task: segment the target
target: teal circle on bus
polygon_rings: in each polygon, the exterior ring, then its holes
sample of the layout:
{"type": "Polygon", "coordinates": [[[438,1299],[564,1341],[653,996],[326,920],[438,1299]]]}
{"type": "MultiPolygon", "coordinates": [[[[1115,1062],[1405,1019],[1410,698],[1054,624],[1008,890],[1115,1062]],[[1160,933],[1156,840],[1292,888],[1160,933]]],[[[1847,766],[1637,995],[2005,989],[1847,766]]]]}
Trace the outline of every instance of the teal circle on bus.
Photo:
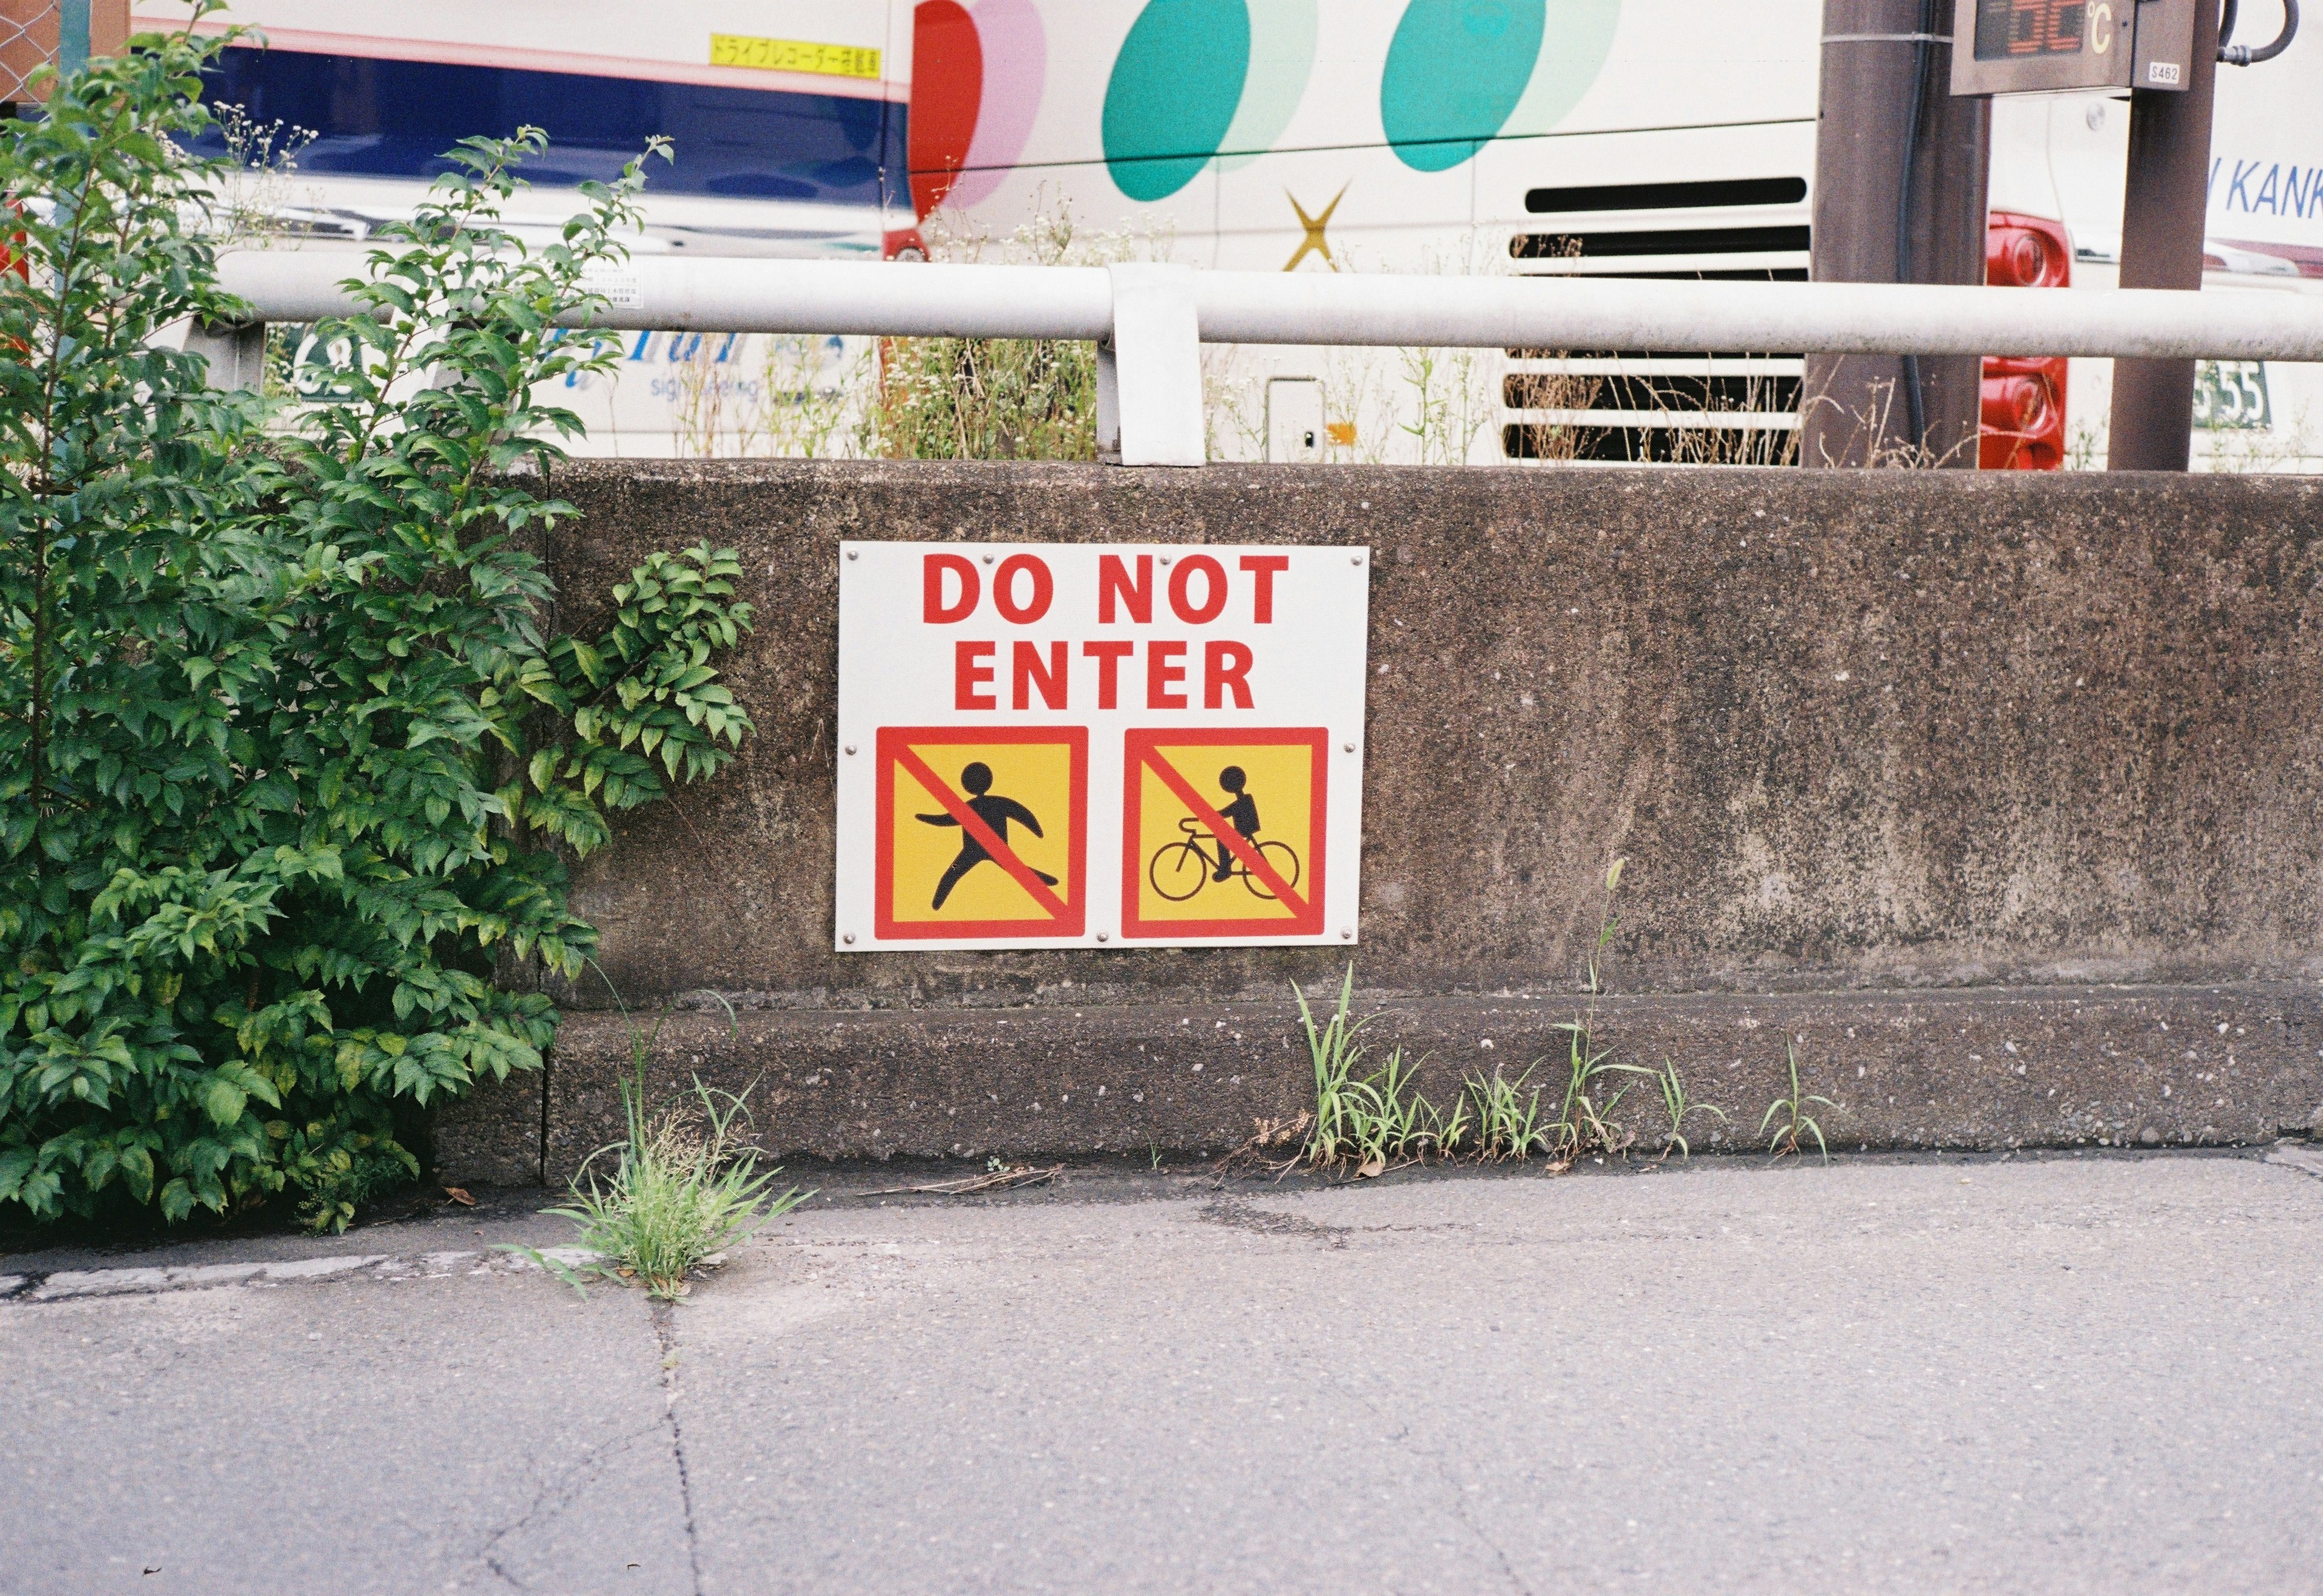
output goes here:
{"type": "Polygon", "coordinates": [[[1187,186],[1218,151],[1242,97],[1250,63],[1251,23],[1244,0],[1151,0],[1132,26],[1115,60],[1102,111],[1101,135],[1108,171],[1118,188],[1131,199],[1150,202],[1165,198],[1187,186]]]}
{"type": "Polygon", "coordinates": [[[1411,0],[1393,35],[1383,68],[1381,87],[1381,120],[1389,143],[1404,164],[1419,171],[1444,171],[1473,157],[1484,143],[1497,135],[1523,96],[1539,57],[1545,30],[1547,0],[1411,0]]]}

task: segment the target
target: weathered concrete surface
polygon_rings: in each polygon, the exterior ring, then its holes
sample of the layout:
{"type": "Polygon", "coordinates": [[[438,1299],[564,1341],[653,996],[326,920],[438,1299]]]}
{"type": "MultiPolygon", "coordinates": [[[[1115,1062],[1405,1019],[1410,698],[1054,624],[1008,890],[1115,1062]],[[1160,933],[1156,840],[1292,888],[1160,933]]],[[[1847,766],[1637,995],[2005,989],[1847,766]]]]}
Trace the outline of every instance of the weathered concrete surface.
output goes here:
{"type": "MultiPolygon", "coordinates": [[[[60,1302],[0,1299],[0,1585],[12,1592],[1462,1592],[2314,1591],[2323,1555],[2323,1178],[2245,1155],[2135,1155],[1794,1165],[1726,1159],[1635,1176],[1391,1178],[1331,1190],[1077,1174],[1061,1193],[951,1205],[823,1197],[771,1227],[655,1328],[634,1291],[595,1288],[585,1303],[537,1272],[236,1288],[60,1302]]],[[[410,1255],[481,1241],[442,1223],[286,1245],[410,1255]]]]}
{"type": "MultiPolygon", "coordinates": [[[[1770,1104],[1788,1093],[1787,1055],[1795,1049],[1803,1090],[1837,1102],[1806,1106],[1832,1148],[1998,1149],[2022,1145],[2146,1146],[2272,1142],[2278,1134],[2304,1134],[2323,1101],[2323,999],[2305,986],[2203,988],[1979,988],[1905,994],[1673,995],[1606,999],[1594,1014],[1597,1040],[1628,1062],[1676,1061],[1691,1096],[1726,1114],[1689,1118],[1685,1133],[1696,1146],[1765,1146],[1758,1129],[1770,1104]]],[[[1286,1121],[1314,1104],[1311,1066],[1291,1005],[1152,1004],[1057,1011],[941,1009],[674,1014],[664,1022],[649,1077],[655,1096],[675,1096],[694,1073],[734,1089],[750,1082],[761,1142],[773,1153],[828,1158],[1042,1156],[1226,1151],[1249,1141],[1261,1120],[1286,1121]]],[[[1428,1056],[1418,1077],[1430,1100],[1449,1106],[1466,1075],[1532,1071],[1552,1114],[1563,1100],[1569,1035],[1556,1026],[1588,1014],[1574,1002],[1456,997],[1394,1002],[1373,1025],[1376,1044],[1428,1056]]],[[[568,1015],[548,1080],[547,1176],[560,1180],[622,1130],[617,1084],[629,1061],[629,1032],[617,1016],[568,1015]]],[[[1597,1101],[1630,1084],[1611,1120],[1657,1151],[1668,1124],[1656,1085],[1634,1076],[1611,1078],[1597,1101]]]]}
{"type": "Polygon", "coordinates": [[[1217,467],[1175,473],[1062,465],[649,463],[560,467],[556,488],[586,512],[555,536],[565,625],[594,625],[607,591],[646,551],[709,537],[742,550],[759,628],[730,671],[759,733],[730,775],[642,821],[592,863],[580,901],[605,929],[604,967],[625,993],[648,996],[708,986],[806,1004],[1033,1000],[1074,979],[1076,996],[1237,995],[1336,967],[1335,950],[836,955],[830,927],[837,554],[839,539],[1362,541],[1375,546],[1361,951],[1365,983],[1404,993],[1570,987],[1597,920],[1605,863],[1628,855],[1614,963],[1633,990],[2278,978],[2323,975],[2323,487],[2301,479],[1924,472],[1428,471],[1217,467]]]}
{"type": "MultiPolygon", "coordinates": [[[[0,1419],[11,1439],[0,1472],[0,1589],[25,1593],[326,1591],[344,1596],[523,1591],[679,1596],[700,1590],[690,1567],[690,1530],[656,1333],[641,1293],[596,1293],[584,1304],[539,1273],[526,1279],[424,1278],[207,1289],[0,1307],[0,1419]]],[[[328,1243],[347,1253],[387,1231],[328,1243]]]]}
{"type": "MultiPolygon", "coordinates": [[[[801,1147],[1048,1145],[1051,1121],[995,1124],[971,1137],[917,1119],[999,1035],[1002,1009],[1046,1040],[1002,1049],[984,1092],[1005,1101],[1099,1083],[1169,1005],[1276,1003],[1289,980],[1332,977],[1342,955],[1329,949],[838,955],[831,949],[836,543],[842,537],[1369,542],[1375,549],[1359,976],[1380,1002],[1513,994],[1569,1004],[1601,915],[1607,861],[1627,857],[1608,968],[1626,994],[1838,994],[2122,985],[2281,986],[2257,1003],[2306,1014],[2301,988],[2323,971],[2323,689],[2317,483],[2293,479],[1896,472],[1242,469],[1171,472],[1042,465],[657,462],[560,466],[555,486],[583,511],[549,542],[567,626],[598,625],[607,588],[647,550],[707,538],[741,549],[758,629],[729,671],[758,734],[728,775],[632,825],[582,872],[576,902],[604,930],[603,968],[633,1004],[711,988],[828,1069],[860,1072],[858,1119],[787,1137],[801,1147]],[[945,1038],[943,1059],[868,1051],[844,1065],[825,1045],[858,1009],[902,1009],[945,1038]]],[[[545,1103],[550,1150],[596,1137],[615,1044],[577,1015],[545,1103]]],[[[1914,1120],[1859,1122],[1902,1142],[2073,1139],[2066,1111],[1914,1120]]],[[[2117,1104],[2107,1121],[2202,1137],[2199,1117],[2125,1080],[2079,1075],[2059,1100],[2117,1104]]],[[[2262,1066],[2280,1075],[2228,1119],[2260,1125],[2295,1108],[2313,1052],[2286,1047],[2262,1066]]],[[[1102,1133],[1193,1146],[1248,1118],[1240,1104],[1173,1124],[1106,1122],[1102,1133]]],[[[1674,1010],[1629,1020],[1640,1058],[1724,1027],[1674,1010]]],[[[454,1111],[448,1143],[497,1169],[537,1157],[454,1111]]],[[[1818,1035],[1811,1063],[1843,1072],[1887,1067],[1818,1035]]],[[[1279,1044],[1240,1071],[1283,1102],[1279,1044]]],[[[785,1059],[757,1051],[732,1069],[789,1069],[785,1059]]],[[[1487,1023],[1481,1012],[1440,1024],[1446,1039],[1487,1023]]],[[[491,1123],[541,1120],[539,1096],[491,1123]]],[[[1671,1054],[1707,1069],[1720,1049],[1671,1054]]]]}

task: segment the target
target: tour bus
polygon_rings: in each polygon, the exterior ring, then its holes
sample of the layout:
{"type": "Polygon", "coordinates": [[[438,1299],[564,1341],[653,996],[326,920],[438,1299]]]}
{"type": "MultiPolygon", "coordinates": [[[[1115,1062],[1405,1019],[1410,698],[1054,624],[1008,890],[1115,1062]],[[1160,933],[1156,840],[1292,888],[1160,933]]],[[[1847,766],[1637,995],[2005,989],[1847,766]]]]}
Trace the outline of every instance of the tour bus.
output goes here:
{"type": "MultiPolygon", "coordinates": [[[[516,221],[546,233],[571,208],[570,184],[611,175],[654,133],[674,140],[675,160],[654,165],[639,251],[910,261],[949,251],[994,258],[1028,224],[1070,216],[1086,244],[1217,268],[1804,280],[1812,209],[1822,0],[671,0],[649,9],[611,0],[243,0],[200,24],[259,29],[227,51],[207,92],[248,127],[312,131],[274,198],[286,226],[310,245],[357,244],[411,206],[457,138],[539,124],[553,139],[516,221]]],[[[1385,351],[1212,351],[1214,445],[1222,454],[1445,458],[1444,427],[1461,459],[1781,459],[1795,431],[1802,360],[1793,353],[1510,350],[1417,369],[1385,351]],[[1411,400],[1413,383],[1453,384],[1461,417],[1411,400]]],[[[2111,285],[2119,254],[2127,100],[2099,92],[2002,98],[1993,108],[1991,280],[2050,288],[2111,285]]],[[[2323,276],[2323,134],[2291,111],[2323,56],[2303,37],[2280,60],[2218,72],[2208,286],[2310,293],[2323,276]]],[[[809,397],[861,355],[858,344],[645,335],[626,341],[620,382],[576,400],[600,449],[692,452],[747,406],[809,397]]],[[[1988,368],[1986,464],[2101,464],[2109,362],[1995,362],[1988,368]]],[[[2309,374],[2302,368],[2205,366],[2197,454],[2223,465],[2306,469],[2309,374]]],[[[139,26],[182,25],[183,14],[147,0],[139,26]]]]}

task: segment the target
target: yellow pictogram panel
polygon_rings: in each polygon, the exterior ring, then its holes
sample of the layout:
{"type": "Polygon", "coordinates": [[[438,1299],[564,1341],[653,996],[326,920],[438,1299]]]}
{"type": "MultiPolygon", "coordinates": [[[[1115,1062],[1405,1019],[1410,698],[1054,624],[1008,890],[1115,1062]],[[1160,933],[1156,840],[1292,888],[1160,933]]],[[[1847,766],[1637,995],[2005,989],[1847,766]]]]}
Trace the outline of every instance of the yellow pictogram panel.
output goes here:
{"type": "Polygon", "coordinates": [[[1313,934],[1320,929],[1326,816],[1324,733],[1318,729],[1235,730],[1132,731],[1125,741],[1124,861],[1125,936],[1313,934]]]}
{"type": "Polygon", "coordinates": [[[879,730],[877,913],[880,937],[954,939],[1024,935],[1079,936],[1086,922],[1087,732],[1080,728],[986,729],[884,728],[879,730]]]}

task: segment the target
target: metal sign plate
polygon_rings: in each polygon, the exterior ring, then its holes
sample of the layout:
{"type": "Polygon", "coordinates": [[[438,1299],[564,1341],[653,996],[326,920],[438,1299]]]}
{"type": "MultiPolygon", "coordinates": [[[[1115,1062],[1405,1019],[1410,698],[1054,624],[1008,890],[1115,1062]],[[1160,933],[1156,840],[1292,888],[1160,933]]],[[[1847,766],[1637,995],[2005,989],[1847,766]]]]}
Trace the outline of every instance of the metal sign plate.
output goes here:
{"type": "Polygon", "coordinates": [[[1351,944],[1356,935],[1370,558],[1364,547],[847,542],[840,549],[835,943],[840,951],[1126,945],[1351,944]]]}

